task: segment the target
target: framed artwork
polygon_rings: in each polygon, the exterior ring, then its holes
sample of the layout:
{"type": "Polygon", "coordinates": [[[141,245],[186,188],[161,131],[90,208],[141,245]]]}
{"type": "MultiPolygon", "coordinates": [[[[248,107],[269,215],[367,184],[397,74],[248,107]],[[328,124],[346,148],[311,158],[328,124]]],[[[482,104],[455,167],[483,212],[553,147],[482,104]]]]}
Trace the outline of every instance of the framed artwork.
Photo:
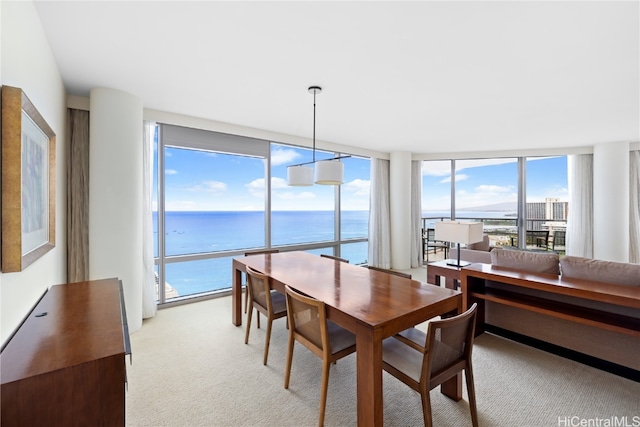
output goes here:
{"type": "Polygon", "coordinates": [[[16,87],[5,86],[1,87],[2,148],[2,198],[1,219],[2,223],[1,246],[1,267],[3,273],[22,271],[36,260],[55,247],[55,134],[22,90],[16,87]]]}

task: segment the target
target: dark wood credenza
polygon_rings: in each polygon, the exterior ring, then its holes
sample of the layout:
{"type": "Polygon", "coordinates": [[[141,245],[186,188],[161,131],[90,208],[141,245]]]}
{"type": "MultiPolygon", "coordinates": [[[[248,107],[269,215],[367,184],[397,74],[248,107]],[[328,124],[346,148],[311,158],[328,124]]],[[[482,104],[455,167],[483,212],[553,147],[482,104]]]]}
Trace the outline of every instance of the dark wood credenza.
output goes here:
{"type": "Polygon", "coordinates": [[[92,425],[116,426],[125,424],[125,390],[126,376],[125,355],[131,353],[122,286],[118,279],[106,279],[53,286],[44,294],[4,346],[0,355],[1,391],[1,422],[2,426],[51,425],[59,426],[92,425]]]}
{"type": "Polygon", "coordinates": [[[474,264],[461,270],[461,286],[464,308],[478,302],[477,333],[493,329],[507,331],[637,371],[640,370],[640,287],[612,284],[576,279],[564,279],[559,276],[527,272],[496,267],[488,264],[474,264]]]}

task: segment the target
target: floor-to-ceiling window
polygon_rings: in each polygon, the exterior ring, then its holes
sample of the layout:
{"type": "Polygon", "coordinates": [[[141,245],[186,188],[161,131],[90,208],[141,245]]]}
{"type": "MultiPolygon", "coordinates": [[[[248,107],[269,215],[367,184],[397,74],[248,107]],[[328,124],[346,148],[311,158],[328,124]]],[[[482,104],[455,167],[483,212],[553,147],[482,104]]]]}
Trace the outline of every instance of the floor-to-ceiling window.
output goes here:
{"type": "MultiPolygon", "coordinates": [[[[366,262],[368,225],[369,159],[353,157],[345,159],[345,183],[341,186],[288,187],[286,183],[286,166],[311,160],[312,150],[265,141],[174,126],[160,125],[154,169],[154,217],[156,268],[159,283],[165,283],[164,287],[158,286],[159,303],[169,303],[230,289],[231,283],[231,265],[233,257],[242,255],[247,251],[264,248],[277,248],[281,250],[304,250],[352,257],[355,263],[366,262]]],[[[316,151],[316,159],[331,158],[335,154],[316,151]]]]}
{"type": "MultiPolygon", "coordinates": [[[[286,245],[307,244],[312,242],[333,241],[336,237],[335,231],[336,213],[336,187],[328,185],[317,185],[297,187],[293,186],[287,186],[287,165],[308,162],[312,160],[312,150],[273,143],[271,147],[271,161],[272,181],[271,200],[272,222],[271,232],[273,246],[286,245]]],[[[316,159],[324,159],[333,157],[332,153],[326,153],[316,150],[316,159]]]]}
{"type": "Polygon", "coordinates": [[[499,158],[497,159],[478,159],[456,160],[455,165],[456,170],[455,181],[455,216],[457,220],[473,221],[482,220],[485,233],[489,236],[492,245],[497,246],[511,245],[511,238],[517,234],[516,219],[518,195],[518,160],[514,158],[499,158]]]}
{"type": "Polygon", "coordinates": [[[370,182],[370,159],[353,156],[342,160],[345,164],[345,183],[340,188],[340,235],[342,243],[339,248],[340,256],[347,259],[354,264],[365,264],[368,260],[368,237],[370,182]]]}
{"type": "Polygon", "coordinates": [[[451,211],[452,160],[438,160],[436,161],[426,161],[422,162],[422,216],[430,219],[424,228],[433,228],[433,222],[442,218],[451,218],[451,211]]]}
{"type": "Polygon", "coordinates": [[[565,241],[568,210],[568,193],[567,156],[555,156],[551,157],[528,157],[526,163],[526,221],[527,239],[526,246],[537,250],[548,249],[563,253],[565,248],[565,241]]]}
{"type": "MultiPolygon", "coordinates": [[[[524,241],[521,246],[518,241],[518,223],[527,239],[535,240],[534,247],[538,242],[543,250],[553,250],[553,235],[555,230],[562,229],[566,223],[562,219],[568,210],[566,198],[567,180],[566,155],[553,157],[497,158],[427,161],[423,161],[423,223],[425,227],[438,220],[452,218],[464,221],[483,221],[483,227],[493,246],[518,246],[524,248],[531,246],[524,241]],[[525,211],[521,222],[518,217],[518,202],[521,197],[525,199],[525,211]],[[534,234],[534,230],[549,231],[549,241],[538,239],[546,233],[534,234]],[[520,183],[525,183],[524,190],[519,191],[520,183]],[[453,199],[449,196],[453,187],[455,195],[453,199]],[[524,166],[520,172],[519,162],[523,162],[524,166]],[[450,171],[452,167],[456,172],[452,175],[450,171]]],[[[559,233],[555,243],[559,243],[563,233],[559,233]]]]}
{"type": "MultiPolygon", "coordinates": [[[[271,154],[272,188],[271,195],[271,215],[272,219],[271,232],[272,246],[288,245],[294,248],[300,248],[316,254],[329,254],[343,257],[355,264],[365,263],[367,258],[370,159],[352,156],[341,160],[345,166],[344,184],[340,186],[324,185],[317,185],[301,187],[289,187],[286,183],[286,166],[293,164],[309,162],[313,159],[313,150],[281,144],[271,143],[271,154]]],[[[332,158],[337,154],[315,150],[315,160],[332,158]]]]}
{"type": "Polygon", "coordinates": [[[264,185],[267,173],[266,163],[269,155],[269,142],[248,139],[172,126],[160,126],[159,165],[163,165],[158,175],[159,191],[156,219],[159,275],[165,282],[164,293],[159,289],[159,301],[165,302],[228,288],[231,282],[231,267],[232,257],[245,250],[265,246],[266,196],[264,185]]]}

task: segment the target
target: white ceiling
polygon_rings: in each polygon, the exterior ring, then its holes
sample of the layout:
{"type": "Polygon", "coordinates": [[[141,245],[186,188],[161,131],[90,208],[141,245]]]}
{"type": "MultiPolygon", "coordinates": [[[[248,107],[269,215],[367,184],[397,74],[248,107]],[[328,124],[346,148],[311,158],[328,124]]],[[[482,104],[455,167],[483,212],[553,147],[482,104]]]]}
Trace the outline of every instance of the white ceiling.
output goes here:
{"type": "Polygon", "coordinates": [[[519,2],[476,1],[472,2],[152,2],[43,1],[35,3],[69,94],[87,96],[93,87],[109,87],[137,95],[148,108],[310,138],[312,133],[313,97],[307,91],[308,85],[322,85],[323,91],[317,98],[317,139],[385,152],[404,151],[427,153],[587,146],[596,143],[640,139],[639,2],[519,2]]]}

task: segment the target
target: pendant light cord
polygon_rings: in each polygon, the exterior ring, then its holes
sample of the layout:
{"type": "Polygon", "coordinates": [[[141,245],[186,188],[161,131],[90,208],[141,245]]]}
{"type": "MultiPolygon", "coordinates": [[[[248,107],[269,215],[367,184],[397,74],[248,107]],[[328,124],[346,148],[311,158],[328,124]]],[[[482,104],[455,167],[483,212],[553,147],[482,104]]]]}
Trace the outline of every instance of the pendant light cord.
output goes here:
{"type": "Polygon", "coordinates": [[[313,99],[314,97],[313,106],[313,163],[315,163],[315,151],[316,147],[315,140],[316,117],[316,94],[317,90],[313,88],[313,99]]]}

